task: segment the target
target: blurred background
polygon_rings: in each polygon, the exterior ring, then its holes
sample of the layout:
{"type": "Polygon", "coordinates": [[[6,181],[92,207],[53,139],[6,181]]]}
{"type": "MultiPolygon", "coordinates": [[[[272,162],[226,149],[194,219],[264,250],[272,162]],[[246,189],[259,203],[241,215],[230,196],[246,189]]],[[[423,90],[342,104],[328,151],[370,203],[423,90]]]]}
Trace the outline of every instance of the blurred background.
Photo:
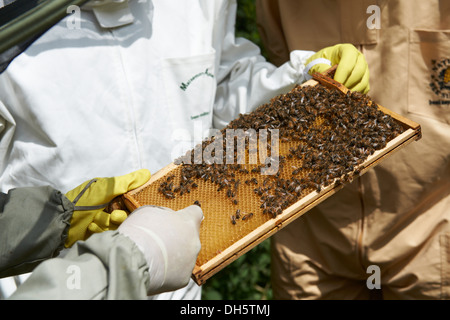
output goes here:
{"type": "MultiPolygon", "coordinates": [[[[217,299],[229,300],[233,299],[244,300],[248,299],[255,300],[268,300],[272,299],[272,290],[270,280],[270,239],[266,240],[207,280],[202,289],[202,299],[207,300],[219,300],[217,299]]],[[[261,52],[265,57],[265,51],[261,43],[256,23],[255,4],[255,0],[237,0],[238,8],[236,26],[236,36],[245,38],[250,40],[261,48],[261,52]]]]}

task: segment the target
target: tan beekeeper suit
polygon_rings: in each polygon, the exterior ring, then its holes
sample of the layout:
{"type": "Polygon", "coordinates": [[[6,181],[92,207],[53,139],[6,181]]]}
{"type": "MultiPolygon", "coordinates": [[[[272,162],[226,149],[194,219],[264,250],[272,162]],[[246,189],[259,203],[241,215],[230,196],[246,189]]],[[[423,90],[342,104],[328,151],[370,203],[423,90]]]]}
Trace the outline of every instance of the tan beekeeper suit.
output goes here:
{"type": "Polygon", "coordinates": [[[423,139],[412,143],[282,230],[273,237],[272,268],[274,296],[280,299],[303,298],[345,299],[370,298],[374,293],[387,299],[421,299],[450,298],[450,35],[450,0],[415,1],[409,0],[369,1],[353,0],[344,1],[322,0],[310,1],[288,0],[257,0],[258,21],[265,46],[273,62],[279,64],[288,60],[288,52],[295,49],[316,50],[339,43],[352,43],[364,53],[370,69],[370,94],[379,104],[421,124],[423,139]],[[381,284],[381,291],[376,288],[378,278],[381,284]]]}

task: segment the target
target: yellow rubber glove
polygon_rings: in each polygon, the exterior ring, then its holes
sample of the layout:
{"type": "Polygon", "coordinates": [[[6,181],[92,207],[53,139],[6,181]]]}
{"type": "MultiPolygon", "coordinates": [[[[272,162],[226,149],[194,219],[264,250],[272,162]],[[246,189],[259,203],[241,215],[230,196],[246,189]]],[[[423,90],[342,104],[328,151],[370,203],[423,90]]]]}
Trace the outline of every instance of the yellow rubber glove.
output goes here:
{"type": "Polygon", "coordinates": [[[142,169],[122,176],[106,178],[96,178],[85,182],[74,189],[66,193],[66,197],[73,202],[75,206],[65,244],[66,247],[71,247],[77,240],[86,240],[92,233],[101,232],[108,230],[115,230],[127,217],[127,213],[122,210],[116,210],[110,213],[104,211],[108,204],[116,197],[141,186],[149,180],[151,175],[148,169],[142,169]]]}
{"type": "Polygon", "coordinates": [[[363,54],[359,51],[351,44],[337,44],[337,45],[324,48],[313,55],[306,61],[307,71],[311,76],[315,72],[324,72],[332,66],[337,64],[338,66],[334,76],[334,79],[342,84],[352,91],[357,91],[362,93],[366,93],[370,90],[369,79],[369,71],[367,63],[363,54]],[[327,59],[330,63],[328,64],[327,59]]]}

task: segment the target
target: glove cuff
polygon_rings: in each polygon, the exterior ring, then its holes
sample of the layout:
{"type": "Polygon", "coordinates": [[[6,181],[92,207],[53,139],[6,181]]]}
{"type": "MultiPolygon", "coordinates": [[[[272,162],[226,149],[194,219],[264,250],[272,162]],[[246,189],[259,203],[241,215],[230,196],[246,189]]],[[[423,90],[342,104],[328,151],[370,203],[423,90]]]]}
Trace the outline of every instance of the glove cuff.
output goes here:
{"type": "Polygon", "coordinates": [[[138,225],[134,225],[129,229],[124,229],[122,224],[117,231],[126,236],[134,242],[139,250],[142,252],[146,260],[150,277],[150,281],[147,294],[155,294],[163,292],[161,288],[163,288],[166,280],[168,269],[168,261],[169,259],[165,244],[161,238],[155,233],[153,231],[138,225]]]}
{"type": "Polygon", "coordinates": [[[331,61],[327,59],[323,58],[318,58],[314,60],[313,60],[305,66],[304,73],[305,78],[306,80],[310,80],[312,77],[309,73],[310,69],[314,66],[318,64],[326,64],[330,66],[331,68],[332,64],[331,61]]]}

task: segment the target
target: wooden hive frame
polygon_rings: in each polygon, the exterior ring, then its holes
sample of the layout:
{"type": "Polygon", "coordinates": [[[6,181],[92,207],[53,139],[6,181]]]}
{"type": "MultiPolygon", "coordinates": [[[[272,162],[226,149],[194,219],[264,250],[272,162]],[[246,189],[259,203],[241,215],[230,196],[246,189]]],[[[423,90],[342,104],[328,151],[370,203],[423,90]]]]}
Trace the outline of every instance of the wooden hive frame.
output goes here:
{"type": "MultiPolygon", "coordinates": [[[[268,220],[253,230],[243,237],[219,252],[212,258],[205,262],[200,263],[198,261],[194,268],[192,275],[193,280],[199,285],[203,284],[206,280],[263,241],[268,238],[293,221],[304,214],[317,205],[343,188],[345,184],[336,184],[332,183],[318,191],[314,191],[308,194],[295,203],[291,205],[275,217],[268,220]]],[[[400,135],[389,141],[383,149],[376,151],[365,160],[358,168],[360,176],[384,160],[386,158],[410,143],[421,138],[421,130],[420,125],[377,104],[377,106],[382,112],[389,115],[397,121],[405,130],[400,135]]],[[[153,175],[149,182],[139,188],[124,195],[123,199],[129,211],[151,203],[141,203],[136,199],[136,195],[161,179],[171,174],[178,166],[172,163],[162,169],[153,175]]],[[[320,85],[339,90],[345,93],[349,90],[326,75],[315,74],[313,78],[301,85],[304,86],[311,86],[320,85]]],[[[327,74],[331,75],[335,68],[329,70],[327,74]]],[[[202,224],[200,233],[204,232],[202,224]]]]}

